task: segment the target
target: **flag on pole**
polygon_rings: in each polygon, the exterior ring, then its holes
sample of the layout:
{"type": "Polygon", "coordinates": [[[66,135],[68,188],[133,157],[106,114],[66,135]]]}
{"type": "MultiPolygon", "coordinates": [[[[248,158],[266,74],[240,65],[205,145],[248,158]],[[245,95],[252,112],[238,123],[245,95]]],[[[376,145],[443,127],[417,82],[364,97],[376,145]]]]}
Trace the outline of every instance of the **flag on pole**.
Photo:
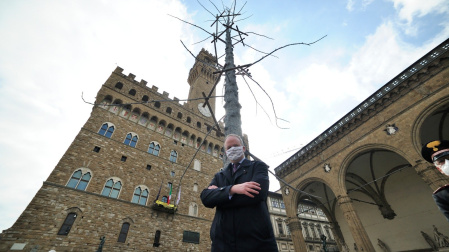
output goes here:
{"type": "Polygon", "coordinates": [[[181,187],[180,185],[179,190],[177,197],[176,205],[178,205],[180,200],[181,192],[181,187]]]}
{"type": "Polygon", "coordinates": [[[170,185],[170,189],[169,196],[167,204],[170,204],[172,192],[172,188],[173,186],[171,182],[170,185]]]}
{"type": "Polygon", "coordinates": [[[161,190],[163,181],[162,180],[161,185],[159,191],[155,200],[156,201],[157,201],[160,195],[161,190]]]}

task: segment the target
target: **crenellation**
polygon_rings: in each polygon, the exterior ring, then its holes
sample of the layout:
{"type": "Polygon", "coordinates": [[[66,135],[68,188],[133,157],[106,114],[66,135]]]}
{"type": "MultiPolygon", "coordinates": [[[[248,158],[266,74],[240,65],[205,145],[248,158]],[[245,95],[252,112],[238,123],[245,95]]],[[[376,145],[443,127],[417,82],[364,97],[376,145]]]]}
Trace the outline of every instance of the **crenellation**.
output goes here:
{"type": "Polygon", "coordinates": [[[152,91],[157,92],[159,88],[158,87],[153,85],[151,88],[152,91]]]}
{"type": "Polygon", "coordinates": [[[165,91],[164,90],[162,96],[166,98],[170,97],[169,96],[169,93],[165,91]]]}
{"type": "Polygon", "coordinates": [[[114,73],[121,74],[122,74],[123,70],[123,68],[122,68],[118,66],[117,66],[115,70],[114,69],[114,73]]]}
{"type": "Polygon", "coordinates": [[[142,79],[141,79],[140,83],[142,86],[146,86],[146,85],[148,82],[142,79]]]}
{"type": "Polygon", "coordinates": [[[128,76],[129,79],[134,80],[136,76],[137,75],[135,75],[131,73],[129,73],[128,76]]]}

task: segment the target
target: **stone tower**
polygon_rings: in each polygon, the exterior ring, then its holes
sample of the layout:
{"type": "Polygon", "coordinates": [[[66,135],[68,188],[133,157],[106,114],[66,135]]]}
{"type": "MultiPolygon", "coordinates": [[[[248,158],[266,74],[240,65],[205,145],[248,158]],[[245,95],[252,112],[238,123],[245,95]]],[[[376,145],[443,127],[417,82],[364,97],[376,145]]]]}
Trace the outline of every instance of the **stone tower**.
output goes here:
{"type": "MultiPolygon", "coordinates": [[[[189,74],[188,81],[190,87],[189,92],[188,99],[192,99],[199,98],[203,97],[202,93],[203,91],[207,97],[214,85],[216,81],[216,76],[212,73],[217,70],[212,67],[215,63],[215,57],[204,49],[203,48],[198,55],[194,65],[191,69],[189,74]],[[207,62],[208,64],[203,63],[207,62]]],[[[187,106],[192,110],[199,113],[204,116],[210,121],[213,122],[212,118],[208,110],[207,106],[203,107],[204,100],[195,100],[187,102],[187,106]]],[[[210,99],[209,102],[212,108],[212,110],[215,114],[215,99],[210,99]]],[[[216,93],[215,88],[212,93],[214,97],[216,93]]]]}
{"type": "MultiPolygon", "coordinates": [[[[194,109],[201,101],[195,101],[182,105],[177,98],[170,99],[168,92],[159,93],[157,86],[147,87],[144,80],[136,81],[134,74],[123,75],[123,69],[117,67],[99,90],[90,116],[54,169],[27,207],[11,228],[4,230],[0,237],[0,252],[14,249],[46,251],[96,251],[100,245],[106,251],[210,251],[209,230],[214,211],[203,206],[199,197],[201,190],[207,187],[213,176],[222,166],[221,160],[223,139],[217,132],[204,139],[212,120],[194,109]],[[180,201],[174,214],[159,208],[154,204],[155,198],[167,202],[171,185],[172,189],[171,204],[176,203],[180,184],[182,189],[180,201]],[[181,182],[180,177],[189,166],[181,182]]],[[[200,97],[201,92],[208,94],[213,82],[212,69],[196,62],[189,75],[190,92],[189,97],[200,97]]],[[[212,57],[204,49],[198,57],[212,57]]]]}

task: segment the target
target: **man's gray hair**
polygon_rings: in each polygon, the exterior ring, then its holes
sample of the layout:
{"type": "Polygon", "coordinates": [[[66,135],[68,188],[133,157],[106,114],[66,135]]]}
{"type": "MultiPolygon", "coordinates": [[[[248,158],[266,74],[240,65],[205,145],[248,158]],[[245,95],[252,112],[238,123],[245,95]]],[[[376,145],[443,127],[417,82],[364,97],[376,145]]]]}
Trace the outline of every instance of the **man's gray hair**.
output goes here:
{"type": "Polygon", "coordinates": [[[241,145],[244,146],[245,146],[243,141],[241,137],[239,135],[235,134],[228,134],[225,139],[224,142],[227,142],[225,141],[229,138],[228,137],[232,136],[238,138],[241,145]]]}

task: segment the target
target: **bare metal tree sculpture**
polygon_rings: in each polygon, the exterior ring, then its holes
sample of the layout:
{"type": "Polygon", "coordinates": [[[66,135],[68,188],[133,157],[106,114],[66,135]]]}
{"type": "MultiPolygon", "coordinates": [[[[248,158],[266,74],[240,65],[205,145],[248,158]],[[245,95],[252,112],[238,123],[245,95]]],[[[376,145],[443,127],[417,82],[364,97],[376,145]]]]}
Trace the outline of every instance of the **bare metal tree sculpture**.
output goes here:
{"type": "MultiPolygon", "coordinates": [[[[294,45],[310,45],[317,42],[325,37],[325,36],[311,43],[295,43],[286,45],[278,48],[269,53],[265,53],[252,47],[243,41],[251,34],[271,39],[269,37],[252,32],[246,32],[240,31],[236,23],[246,18],[235,20],[235,18],[241,15],[241,12],[246,3],[245,3],[238,12],[235,11],[237,3],[235,0],[229,8],[223,6],[223,10],[219,10],[215,4],[209,0],[209,1],[220,14],[213,15],[208,9],[198,1],[199,4],[214,17],[211,27],[215,25],[215,32],[210,32],[199,26],[173,16],[181,21],[198,28],[210,35],[206,39],[212,38],[212,43],[214,44],[215,58],[216,61],[214,67],[219,70],[213,73],[219,76],[208,97],[204,97],[206,101],[203,106],[209,106],[209,110],[211,110],[208,100],[213,90],[219,82],[221,75],[225,76],[224,88],[225,114],[224,121],[225,125],[224,132],[225,135],[234,134],[242,136],[242,123],[240,111],[242,107],[239,102],[236,75],[241,75],[248,86],[257,104],[260,105],[245,78],[247,78],[253,81],[268,97],[271,103],[275,119],[276,125],[280,128],[278,124],[278,120],[284,120],[278,117],[274,108],[274,104],[269,95],[256,80],[254,80],[249,71],[249,67],[259,62],[269,56],[274,56],[273,53],[283,48],[294,45]],[[241,44],[265,55],[253,63],[236,66],[234,63],[234,45],[241,44]],[[218,57],[216,44],[220,42],[225,45],[225,63],[222,67],[217,60],[223,56],[218,57]],[[225,39],[221,38],[225,33],[225,39]],[[232,36],[232,32],[237,34],[232,36]]],[[[229,163],[224,154],[224,164],[229,163]]],[[[209,62],[201,62],[204,64],[211,65],[209,62]]],[[[268,115],[265,109],[261,106],[265,113],[268,115]]],[[[182,40],[181,42],[188,51],[182,40]]],[[[192,56],[198,59],[189,51],[192,56]]]]}

